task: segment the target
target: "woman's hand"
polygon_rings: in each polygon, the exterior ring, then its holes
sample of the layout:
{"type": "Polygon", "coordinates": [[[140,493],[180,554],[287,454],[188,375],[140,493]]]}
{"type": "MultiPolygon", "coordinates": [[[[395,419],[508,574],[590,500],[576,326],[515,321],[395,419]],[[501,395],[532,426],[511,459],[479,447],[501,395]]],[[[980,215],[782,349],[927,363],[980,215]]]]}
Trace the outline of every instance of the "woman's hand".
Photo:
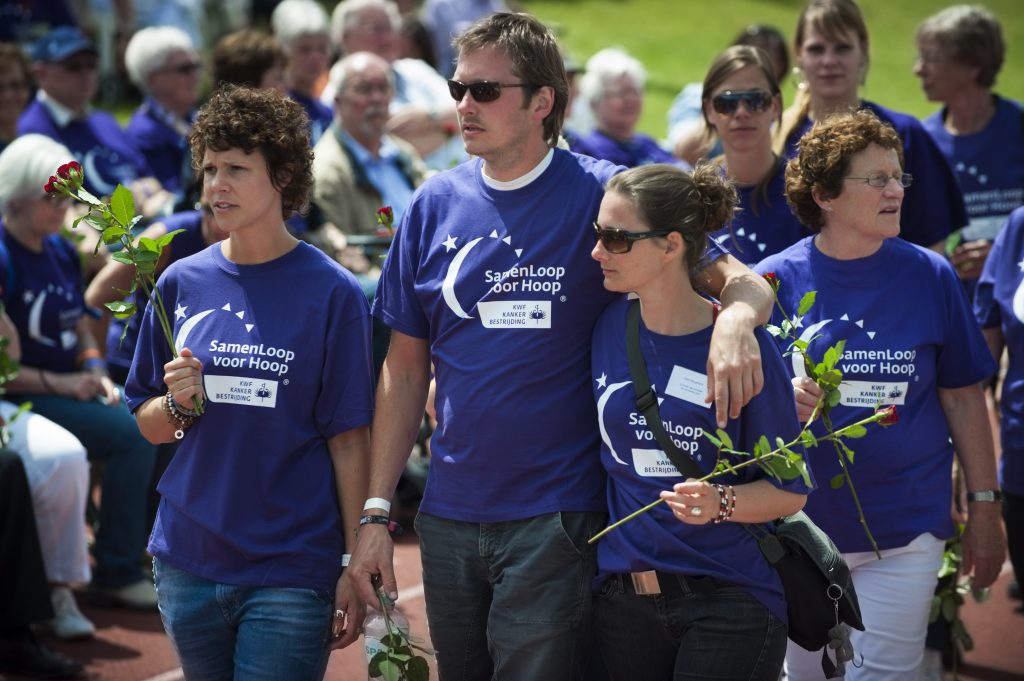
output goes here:
{"type": "Polygon", "coordinates": [[[193,406],[193,397],[197,398],[201,403],[205,398],[202,385],[202,363],[194,357],[188,348],[182,348],[179,356],[164,365],[165,372],[164,381],[178,405],[186,410],[191,410],[193,406]]]}
{"type": "Polygon", "coordinates": [[[794,391],[795,404],[798,417],[801,423],[807,422],[810,418],[818,404],[823,392],[820,386],[812,379],[808,377],[795,377],[791,379],[794,391]]]}
{"type": "Polygon", "coordinates": [[[87,401],[99,398],[106,402],[109,398],[109,394],[103,382],[104,376],[90,372],[80,372],[60,373],[48,372],[49,380],[56,394],[82,401],[87,401]]]}
{"type": "Polygon", "coordinates": [[[980,277],[984,265],[992,246],[992,242],[982,239],[959,244],[954,250],[950,258],[951,263],[961,278],[966,279],[975,279],[980,277]]]}
{"type": "Polygon", "coordinates": [[[366,613],[366,609],[348,576],[349,572],[346,568],[337,582],[335,594],[335,610],[332,617],[330,650],[344,648],[358,640],[366,613]]]}
{"type": "Polygon", "coordinates": [[[682,523],[693,525],[701,525],[709,523],[718,516],[721,503],[721,498],[717,489],[707,482],[701,482],[691,478],[685,482],[674,485],[673,489],[662,491],[660,496],[672,510],[674,514],[682,523]]]}

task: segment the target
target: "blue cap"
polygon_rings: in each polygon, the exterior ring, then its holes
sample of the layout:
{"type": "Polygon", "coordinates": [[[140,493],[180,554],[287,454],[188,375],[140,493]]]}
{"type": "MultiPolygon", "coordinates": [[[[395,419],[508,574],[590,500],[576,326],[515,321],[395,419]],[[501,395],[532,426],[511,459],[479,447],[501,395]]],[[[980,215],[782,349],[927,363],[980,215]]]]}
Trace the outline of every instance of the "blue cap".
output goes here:
{"type": "Polygon", "coordinates": [[[31,55],[34,60],[45,62],[59,62],[79,52],[86,51],[96,54],[97,50],[93,42],[75,27],[66,25],[56,27],[33,44],[31,50],[31,55]]]}

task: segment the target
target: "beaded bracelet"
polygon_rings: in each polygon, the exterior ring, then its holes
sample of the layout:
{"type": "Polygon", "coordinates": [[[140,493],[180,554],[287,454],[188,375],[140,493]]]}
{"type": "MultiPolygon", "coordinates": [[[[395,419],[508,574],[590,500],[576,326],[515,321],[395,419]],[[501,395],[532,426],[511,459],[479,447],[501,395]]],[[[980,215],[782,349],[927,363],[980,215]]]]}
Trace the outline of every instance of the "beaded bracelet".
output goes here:
{"type": "Polygon", "coordinates": [[[176,427],[174,437],[179,440],[183,438],[185,429],[189,428],[194,422],[198,415],[195,411],[183,409],[177,403],[173,396],[172,392],[169,390],[166,394],[162,404],[163,409],[170,424],[176,427]]]}
{"type": "Polygon", "coordinates": [[[729,519],[732,515],[735,508],[735,489],[730,485],[713,484],[719,494],[719,510],[717,516],[712,522],[718,524],[729,519]]]}
{"type": "Polygon", "coordinates": [[[40,381],[44,388],[48,394],[56,394],[56,392],[52,386],[46,378],[44,370],[40,369],[37,369],[40,381]]]}

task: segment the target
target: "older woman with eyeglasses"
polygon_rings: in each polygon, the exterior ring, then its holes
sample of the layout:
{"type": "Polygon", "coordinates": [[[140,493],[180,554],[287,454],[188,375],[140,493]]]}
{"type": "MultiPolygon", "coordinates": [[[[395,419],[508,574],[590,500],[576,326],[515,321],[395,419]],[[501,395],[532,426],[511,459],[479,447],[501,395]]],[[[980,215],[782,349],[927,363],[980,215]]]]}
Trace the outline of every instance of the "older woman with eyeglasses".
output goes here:
{"type": "Polygon", "coordinates": [[[993,241],[1014,208],[1024,204],[1024,131],[1022,105],[994,94],[993,88],[1003,63],[1006,48],[999,21],[982,6],[955,5],[926,18],[917,29],[916,40],[918,55],[913,68],[929,101],[941,103],[943,107],[921,122],[953,167],[964,194],[970,222],[961,234],[962,240],[952,252],[951,260],[961,277],[972,285],[980,274],[993,241]]]}
{"type": "MultiPolygon", "coordinates": [[[[707,474],[717,465],[717,449],[702,434],[716,431],[715,415],[701,394],[718,306],[695,291],[689,278],[702,259],[708,235],[731,220],[737,193],[715,166],[701,165],[692,173],[658,163],[626,171],[610,180],[595,225],[597,242],[591,254],[601,267],[606,290],[636,294],[640,302],[623,300],[611,304],[598,321],[592,342],[592,379],[602,440],[601,459],[609,475],[607,498],[611,517],[618,520],[661,496],[668,502],[614,530],[598,544],[598,591],[595,607],[597,637],[611,680],[641,679],[778,679],[786,648],[787,612],[780,579],[741,523],[761,523],[799,511],[809,490],[799,478],[781,484],[753,466],[703,483],[684,477],[663,452],[636,405],[626,342],[629,306],[639,305],[639,339],[642,356],[659,402],[659,416],[681,451],[707,474]]],[[[764,371],[764,387],[725,428],[737,447],[751,451],[760,437],[792,439],[799,430],[789,380],[780,352],[762,328],[756,332],[764,371]]]]}
{"type": "Polygon", "coordinates": [[[179,28],[165,26],[145,28],[134,34],[125,51],[125,66],[132,81],[146,97],[126,125],[126,132],[146,158],[154,175],[167,190],[174,193],[179,207],[186,203],[193,180],[188,154],[187,136],[194,118],[194,109],[199,97],[201,66],[199,56],[187,34],[179,28]]]}
{"type": "Polygon", "coordinates": [[[703,84],[703,113],[708,131],[718,136],[725,153],[716,159],[729,179],[735,183],[739,194],[739,211],[727,226],[712,236],[746,264],[751,265],[786,248],[810,233],[791,212],[784,196],[784,161],[773,152],[771,126],[781,116],[782,98],[772,62],[766,53],[755,47],[741,45],[727,48],[711,64],[703,84]]]}
{"type": "MultiPolygon", "coordinates": [[[[863,655],[863,666],[847,670],[847,681],[901,681],[911,678],[922,659],[928,616],[945,540],[955,533],[951,517],[953,452],[961,465],[971,504],[963,541],[963,568],[980,588],[996,580],[1005,552],[998,505],[988,500],[997,486],[993,446],[981,384],[996,370],[953,267],[939,254],[899,239],[904,191],[916,179],[904,171],[901,142],[894,129],[865,110],[833,115],[817,123],[799,142],[799,155],[787,163],[786,197],[800,221],[818,233],[759,263],[757,271],[776,273],[781,307],[793,315],[806,291],[817,291],[816,303],[797,326],[811,356],[820,360],[825,349],[845,340],[845,349],[836,367],[843,373],[839,402],[829,415],[836,430],[855,422],[879,405],[896,405],[899,422],[887,428],[873,428],[853,443],[849,466],[853,486],[841,484],[843,471],[836,456],[827,450],[812,452],[809,461],[820,486],[809,496],[805,511],[834,540],[852,571],[866,630],[852,633],[853,648],[863,655]],[[856,497],[874,542],[861,525],[856,497]]],[[[801,356],[794,355],[791,369],[799,414],[807,420],[821,394],[815,382],[806,376],[801,356]]],[[[787,655],[787,675],[795,681],[823,678],[819,657],[791,643],[787,655]]],[[[825,432],[820,422],[811,426],[818,437],[825,432]]]]}
{"type": "Polygon", "coordinates": [[[73,159],[68,148],[43,135],[29,134],[17,138],[0,155],[0,210],[4,219],[0,233],[0,284],[5,307],[20,336],[22,354],[19,375],[6,386],[13,403],[31,402],[33,411],[61,425],[84,445],[90,461],[104,463],[98,533],[93,553],[96,561],[92,584],[94,598],[107,604],[133,608],[156,608],[154,586],[139,565],[146,538],[145,496],[155,456],[154,448],[143,439],[120,398],[120,389],[111,381],[99,347],[89,325],[83,299],[81,265],[78,253],[59,233],[69,202],[45,194],[43,188],[54,169],[73,159]]]}
{"type": "Polygon", "coordinates": [[[656,163],[680,163],[654,139],[635,130],[642,111],[646,72],[640,62],[619,48],[608,48],[598,52],[589,59],[580,83],[580,97],[589,102],[594,114],[596,130],[576,140],[572,147],[572,151],[627,167],[656,163]]]}
{"type": "Polygon", "coordinates": [[[902,212],[901,237],[910,242],[942,251],[948,235],[967,224],[967,216],[961,191],[949,165],[935,144],[916,118],[860,98],[859,87],[865,81],[869,60],[869,40],[867,26],[855,0],[810,0],[799,16],[794,37],[795,60],[802,78],[796,101],[784,114],[776,136],[776,150],[788,158],[796,156],[799,139],[814,123],[833,113],[865,108],[870,110],[895,129],[901,139],[905,168],[914,178],[914,185],[906,194],[902,212]]]}

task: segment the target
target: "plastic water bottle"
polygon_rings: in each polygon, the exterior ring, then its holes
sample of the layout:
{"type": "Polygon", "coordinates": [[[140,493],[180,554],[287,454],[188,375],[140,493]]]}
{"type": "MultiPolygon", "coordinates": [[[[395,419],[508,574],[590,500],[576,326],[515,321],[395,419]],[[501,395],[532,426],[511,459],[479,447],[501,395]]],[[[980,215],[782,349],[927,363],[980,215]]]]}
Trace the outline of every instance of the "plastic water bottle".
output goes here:
{"type": "Polygon", "coordinates": [[[382,642],[389,633],[398,633],[407,641],[409,637],[409,623],[405,615],[390,603],[387,607],[387,614],[391,620],[391,632],[389,632],[384,612],[373,608],[369,609],[363,624],[364,636],[364,648],[366,659],[368,665],[375,655],[386,648],[382,642]]]}

